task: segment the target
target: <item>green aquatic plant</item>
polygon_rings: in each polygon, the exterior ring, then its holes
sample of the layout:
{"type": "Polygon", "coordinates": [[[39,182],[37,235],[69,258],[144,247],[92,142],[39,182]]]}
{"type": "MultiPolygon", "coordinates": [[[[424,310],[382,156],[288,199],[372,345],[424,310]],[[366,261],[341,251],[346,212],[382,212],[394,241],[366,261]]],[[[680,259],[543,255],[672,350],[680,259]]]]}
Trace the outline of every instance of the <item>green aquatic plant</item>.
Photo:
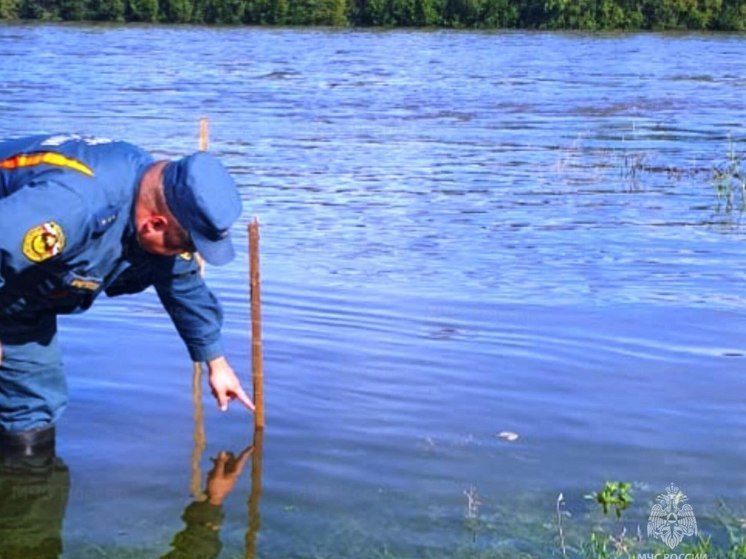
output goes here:
{"type": "Polygon", "coordinates": [[[746,539],[742,538],[737,542],[732,542],[730,548],[726,552],[725,559],[746,559],[746,539]]]}
{"type": "Polygon", "coordinates": [[[561,492],[558,496],[556,503],[556,510],[560,545],[563,558],[567,558],[567,550],[562,522],[563,511],[561,510],[564,504],[564,496],[561,492]]]}
{"type": "Polygon", "coordinates": [[[482,504],[474,486],[473,486],[463,492],[467,500],[465,519],[466,526],[472,537],[472,541],[476,540],[476,536],[479,528],[479,521],[478,517],[479,513],[479,508],[482,504]]]}
{"type": "Polygon", "coordinates": [[[728,548],[725,552],[724,559],[746,559],[746,518],[739,517],[729,509],[729,508],[721,499],[719,502],[720,513],[718,515],[718,520],[723,526],[728,537],[728,548]]]}
{"type": "Polygon", "coordinates": [[[589,494],[584,497],[591,499],[597,502],[601,505],[604,514],[608,514],[609,507],[614,507],[617,518],[621,517],[621,513],[634,501],[630,492],[631,488],[631,484],[627,482],[613,482],[607,481],[601,491],[589,494]]]}
{"type": "Polygon", "coordinates": [[[728,147],[725,160],[713,169],[713,182],[719,202],[724,204],[725,211],[729,212],[735,209],[742,211],[746,208],[746,178],[742,171],[742,160],[740,154],[737,153],[732,139],[729,139],[728,147]]]}
{"type": "Polygon", "coordinates": [[[634,191],[638,189],[640,185],[641,174],[646,170],[646,166],[645,162],[647,154],[643,152],[636,151],[634,152],[626,152],[621,155],[621,172],[625,183],[630,191],[634,191]]]}
{"type": "Polygon", "coordinates": [[[610,557],[609,540],[609,535],[604,533],[594,532],[593,531],[587,541],[582,543],[580,550],[581,557],[585,559],[606,559],[610,557]]]}
{"type": "Polygon", "coordinates": [[[593,530],[587,540],[581,543],[579,549],[579,556],[585,559],[608,559],[627,558],[636,554],[640,549],[640,542],[639,533],[637,539],[628,536],[626,528],[623,528],[617,537],[612,534],[601,530],[593,530]]]}
{"type": "MultiPolygon", "coordinates": [[[[701,536],[700,534],[695,542],[683,543],[677,546],[675,550],[677,555],[680,553],[684,557],[688,556],[695,557],[707,557],[710,559],[720,558],[725,559],[730,559],[730,556],[721,554],[725,551],[721,549],[715,549],[710,536],[701,536]]],[[[668,554],[672,551],[664,545],[660,545],[655,548],[655,555],[662,555],[668,554]]]]}
{"type": "MultiPolygon", "coordinates": [[[[686,556],[713,559],[746,559],[746,511],[741,504],[732,504],[732,510],[722,501],[710,505],[698,504],[697,511],[700,535],[681,542],[673,552],[661,542],[644,534],[650,503],[641,488],[626,512],[624,521],[601,515],[594,504],[578,510],[573,498],[566,501],[563,495],[552,497],[546,491],[514,493],[508,500],[496,498],[481,486],[470,485],[455,494],[452,503],[443,508],[431,509],[432,513],[413,526],[414,534],[402,532],[396,516],[391,516],[382,531],[374,529],[380,524],[365,517],[345,516],[343,522],[330,517],[326,529],[304,532],[288,553],[287,543],[279,534],[261,540],[256,557],[292,557],[298,559],[346,559],[350,558],[391,559],[637,559],[644,557],[686,556]],[[464,538],[464,519],[468,532],[464,538]],[[561,526],[562,536],[556,536],[561,526]]],[[[111,544],[91,545],[77,541],[65,542],[65,556],[77,559],[131,559],[164,557],[168,544],[166,530],[163,537],[156,536],[150,548],[124,548],[111,544]]],[[[223,547],[219,557],[250,557],[244,553],[243,525],[225,526],[222,531],[223,547]]],[[[605,495],[608,508],[613,508],[620,497],[633,491],[629,484],[608,481],[599,492],[589,495],[596,503],[598,495],[605,495]]],[[[429,502],[429,497],[414,493],[399,497],[425,507],[429,502]]]]}

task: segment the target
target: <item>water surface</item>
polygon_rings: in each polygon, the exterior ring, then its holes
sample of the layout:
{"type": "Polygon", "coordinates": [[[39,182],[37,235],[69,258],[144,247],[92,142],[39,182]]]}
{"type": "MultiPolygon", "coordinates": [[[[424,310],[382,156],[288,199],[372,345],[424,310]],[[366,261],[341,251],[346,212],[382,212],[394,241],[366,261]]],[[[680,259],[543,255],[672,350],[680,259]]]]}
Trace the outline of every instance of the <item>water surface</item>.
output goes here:
{"type": "MultiPolygon", "coordinates": [[[[524,531],[557,550],[553,518],[555,499],[561,491],[575,513],[588,509],[581,497],[611,479],[635,481],[639,507],[631,517],[644,527],[650,503],[672,481],[682,487],[696,511],[711,508],[719,496],[738,504],[746,495],[744,308],[746,247],[739,213],[720,208],[710,179],[713,168],[725,162],[729,140],[741,151],[746,113],[746,42],[731,35],[591,35],[524,33],[388,32],[225,28],[4,25],[0,29],[0,104],[2,136],[71,130],[127,139],[167,158],[197,149],[198,117],[210,117],[212,149],[236,175],[246,209],[235,231],[240,255],[229,267],[206,272],[226,311],[225,341],[234,366],[248,379],[250,346],[245,225],[254,214],[261,220],[267,420],[258,551],[261,557],[453,557],[466,550],[543,555],[524,531]],[[476,538],[465,523],[468,489],[480,496],[483,528],[476,538]],[[520,434],[513,444],[497,437],[503,430],[520,434]]],[[[190,499],[193,417],[190,360],[152,292],[141,296],[103,300],[88,314],[63,320],[62,337],[72,403],[60,426],[59,454],[71,470],[72,484],[63,530],[65,557],[100,556],[122,547],[152,558],[166,553],[190,499]]],[[[206,474],[219,450],[239,451],[251,441],[251,416],[237,408],[222,416],[205,394],[207,447],[199,467],[206,474]]],[[[221,557],[243,556],[250,479],[246,473],[225,504],[221,557]]]]}

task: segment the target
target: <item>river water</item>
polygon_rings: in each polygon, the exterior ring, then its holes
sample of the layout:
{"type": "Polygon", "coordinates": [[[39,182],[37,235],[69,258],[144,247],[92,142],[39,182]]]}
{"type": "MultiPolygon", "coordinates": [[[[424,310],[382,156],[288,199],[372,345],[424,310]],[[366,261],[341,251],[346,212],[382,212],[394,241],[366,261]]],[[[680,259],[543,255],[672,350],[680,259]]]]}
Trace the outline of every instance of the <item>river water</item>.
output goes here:
{"type": "MultiPolygon", "coordinates": [[[[577,518],[591,510],[583,496],[611,480],[633,481],[637,506],[629,520],[644,527],[652,501],[672,482],[682,487],[707,530],[707,512],[721,498],[737,508],[746,496],[746,272],[746,241],[740,212],[716,197],[712,171],[746,150],[746,39],[729,35],[611,35],[149,27],[0,25],[0,107],[2,136],[73,131],[126,139],[166,158],[196,150],[199,117],[210,117],[211,148],[235,174],[246,208],[235,233],[240,256],[230,266],[207,269],[207,280],[225,304],[227,354],[250,386],[246,224],[253,215],[261,219],[267,426],[264,439],[260,529],[255,535],[260,557],[476,557],[559,556],[554,506],[559,493],[577,518]],[[519,435],[514,442],[498,436],[505,430],[519,435]]],[[[205,393],[206,449],[194,454],[191,362],[154,295],[101,300],[88,314],[62,319],[61,334],[72,403],[59,427],[58,454],[70,470],[71,483],[62,532],[65,557],[157,557],[167,553],[190,496],[192,474],[206,475],[219,451],[238,452],[252,441],[251,416],[237,407],[222,415],[205,393]]],[[[224,504],[221,557],[244,557],[251,481],[246,471],[224,504]]]]}

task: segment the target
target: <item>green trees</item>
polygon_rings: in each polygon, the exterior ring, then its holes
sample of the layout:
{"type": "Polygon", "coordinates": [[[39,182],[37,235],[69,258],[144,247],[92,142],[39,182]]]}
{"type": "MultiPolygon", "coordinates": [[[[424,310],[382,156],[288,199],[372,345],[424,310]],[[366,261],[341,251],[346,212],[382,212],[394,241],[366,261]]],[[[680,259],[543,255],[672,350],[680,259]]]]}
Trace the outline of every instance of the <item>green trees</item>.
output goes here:
{"type": "Polygon", "coordinates": [[[17,0],[0,0],[0,19],[16,19],[18,16],[18,10],[19,8],[17,0]]]}
{"type": "Polygon", "coordinates": [[[183,23],[255,24],[259,25],[394,26],[416,27],[435,26],[458,28],[512,28],[592,30],[637,29],[665,30],[676,29],[746,31],[746,0],[0,0],[0,19],[84,20],[183,23]]]}
{"type": "Polygon", "coordinates": [[[288,14],[286,23],[292,25],[326,25],[339,26],[347,24],[347,9],[346,0],[290,0],[288,3],[288,14]]]}
{"type": "Polygon", "coordinates": [[[186,23],[192,21],[193,3],[189,0],[159,0],[160,20],[169,23],[186,23]]]}
{"type": "Polygon", "coordinates": [[[445,26],[457,28],[464,27],[477,27],[480,14],[481,0],[445,0],[442,12],[442,22],[445,26]]]}
{"type": "Polygon", "coordinates": [[[440,26],[458,28],[504,28],[515,27],[518,20],[518,2],[507,0],[354,0],[348,15],[349,23],[359,26],[400,26],[413,27],[440,26]]]}
{"type": "MultiPolygon", "coordinates": [[[[249,24],[268,25],[309,25],[342,26],[348,24],[348,12],[346,0],[241,0],[244,4],[241,22],[249,24]]],[[[211,0],[218,2],[224,2],[232,0],[211,0]]]]}
{"type": "Polygon", "coordinates": [[[245,5],[244,0],[205,0],[202,6],[199,21],[210,24],[214,24],[218,23],[225,24],[237,24],[243,21],[245,5]]]}
{"type": "Polygon", "coordinates": [[[20,0],[18,3],[18,17],[25,19],[55,20],[59,18],[59,4],[54,0],[20,0]]]}
{"type": "Polygon", "coordinates": [[[288,23],[289,0],[247,0],[244,12],[244,23],[262,25],[280,25],[288,23]]]}
{"type": "Polygon", "coordinates": [[[627,0],[600,0],[596,11],[597,29],[604,30],[611,30],[618,29],[622,30],[643,28],[645,22],[641,7],[638,2],[627,0]]]}
{"type": "Polygon", "coordinates": [[[85,19],[87,15],[87,11],[86,2],[83,0],[60,0],[60,9],[59,14],[62,19],[68,21],[80,21],[85,19]]]}
{"type": "Polygon", "coordinates": [[[97,21],[109,21],[120,22],[124,21],[125,7],[123,0],[91,0],[89,5],[88,14],[88,18],[97,21]]]}
{"type": "Polygon", "coordinates": [[[125,18],[127,21],[142,22],[154,22],[158,21],[159,13],[159,4],[158,0],[128,0],[126,4],[125,13],[125,18]]]}
{"type": "Polygon", "coordinates": [[[509,0],[484,0],[482,6],[482,13],[481,17],[482,25],[487,28],[511,28],[515,27],[518,20],[518,10],[514,3],[509,0]]]}
{"type": "Polygon", "coordinates": [[[717,18],[714,28],[722,30],[746,31],[746,0],[723,0],[722,8],[717,18]]]}
{"type": "Polygon", "coordinates": [[[658,29],[707,29],[711,20],[721,8],[721,0],[646,0],[643,5],[643,12],[649,24],[649,28],[658,29]]]}
{"type": "Polygon", "coordinates": [[[593,30],[598,26],[596,16],[596,0],[546,0],[544,7],[546,22],[545,28],[554,29],[586,29],[593,30]]]}

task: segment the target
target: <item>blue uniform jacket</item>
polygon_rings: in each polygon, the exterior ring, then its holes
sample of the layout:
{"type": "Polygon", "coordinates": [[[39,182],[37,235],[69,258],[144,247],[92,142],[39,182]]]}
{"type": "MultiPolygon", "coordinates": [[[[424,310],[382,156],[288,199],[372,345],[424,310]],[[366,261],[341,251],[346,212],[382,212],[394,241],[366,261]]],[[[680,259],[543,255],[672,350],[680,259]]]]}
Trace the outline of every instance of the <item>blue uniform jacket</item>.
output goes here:
{"type": "Polygon", "coordinates": [[[205,284],[191,255],[168,257],[147,254],[137,244],[133,222],[134,199],[143,173],[153,162],[153,158],[136,146],[124,142],[69,136],[39,136],[0,143],[0,325],[34,325],[43,313],[61,314],[81,312],[88,309],[101,291],[111,296],[142,291],[152,284],[186,345],[193,360],[206,361],[222,355],[220,335],[222,312],[218,301],[205,284]]]}

